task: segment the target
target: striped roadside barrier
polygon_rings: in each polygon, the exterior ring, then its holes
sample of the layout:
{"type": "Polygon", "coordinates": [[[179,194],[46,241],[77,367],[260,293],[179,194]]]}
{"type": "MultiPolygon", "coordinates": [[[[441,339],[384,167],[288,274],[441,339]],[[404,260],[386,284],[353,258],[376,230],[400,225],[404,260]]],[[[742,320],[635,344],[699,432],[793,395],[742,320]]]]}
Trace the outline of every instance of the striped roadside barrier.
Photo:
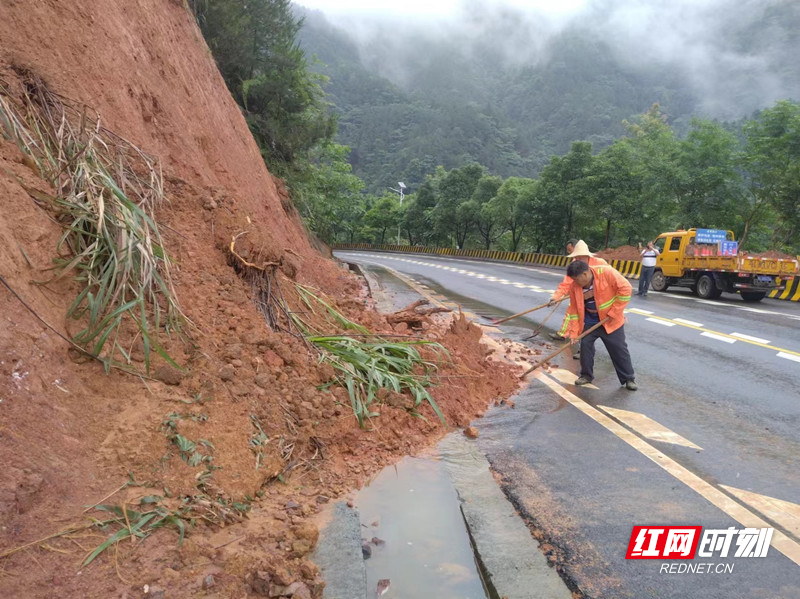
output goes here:
{"type": "MultiPolygon", "coordinates": [[[[571,260],[567,256],[535,253],[524,253],[496,250],[488,250],[474,249],[462,250],[454,248],[430,248],[422,246],[399,245],[393,244],[372,244],[358,243],[354,244],[334,244],[332,249],[349,250],[362,250],[395,252],[479,258],[498,261],[540,265],[565,269],[571,260]]],[[[784,290],[774,290],[767,296],[771,298],[790,301],[800,301],[800,277],[794,277],[787,282],[784,290]]],[[[607,261],[628,279],[639,279],[641,272],[641,262],[637,260],[621,260],[614,259],[607,261]]]]}

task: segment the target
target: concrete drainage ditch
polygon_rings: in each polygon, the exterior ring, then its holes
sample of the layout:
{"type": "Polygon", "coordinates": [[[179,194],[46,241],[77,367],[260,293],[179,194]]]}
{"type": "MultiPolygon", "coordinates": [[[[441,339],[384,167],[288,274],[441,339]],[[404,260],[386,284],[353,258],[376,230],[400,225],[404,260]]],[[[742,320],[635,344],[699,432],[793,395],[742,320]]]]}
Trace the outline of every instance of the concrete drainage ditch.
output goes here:
{"type": "Polygon", "coordinates": [[[495,482],[485,458],[475,443],[458,432],[447,436],[429,457],[408,457],[385,469],[356,495],[353,509],[342,502],[332,505],[329,522],[322,530],[314,560],[321,566],[326,583],[325,599],[404,599],[432,597],[439,599],[532,599],[539,597],[550,599],[570,599],[572,595],[556,572],[550,567],[524,524],[495,482]]]}

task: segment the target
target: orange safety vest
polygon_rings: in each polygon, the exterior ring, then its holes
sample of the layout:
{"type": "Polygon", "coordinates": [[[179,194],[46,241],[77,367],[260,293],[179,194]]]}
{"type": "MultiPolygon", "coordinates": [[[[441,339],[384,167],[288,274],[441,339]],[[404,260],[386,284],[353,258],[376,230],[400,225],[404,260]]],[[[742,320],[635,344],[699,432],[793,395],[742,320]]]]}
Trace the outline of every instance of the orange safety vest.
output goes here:
{"type": "MultiPolygon", "coordinates": [[[[624,315],[625,306],[631,299],[631,285],[625,277],[612,267],[608,265],[602,266],[590,266],[593,276],[594,299],[597,306],[600,321],[607,316],[611,319],[603,325],[607,333],[611,333],[623,326],[625,320],[624,315]]],[[[580,336],[584,328],[584,311],[583,288],[573,281],[569,289],[570,301],[560,333],[563,337],[574,338],[580,336]]]]}
{"type": "MultiPolygon", "coordinates": [[[[557,300],[569,294],[569,289],[572,283],[572,279],[566,275],[557,288],[552,297],[552,299],[557,300]]],[[[591,266],[607,265],[608,263],[603,259],[598,257],[590,256],[588,264],[591,266]]],[[[577,259],[578,258],[574,258],[573,261],[577,259]]]]}

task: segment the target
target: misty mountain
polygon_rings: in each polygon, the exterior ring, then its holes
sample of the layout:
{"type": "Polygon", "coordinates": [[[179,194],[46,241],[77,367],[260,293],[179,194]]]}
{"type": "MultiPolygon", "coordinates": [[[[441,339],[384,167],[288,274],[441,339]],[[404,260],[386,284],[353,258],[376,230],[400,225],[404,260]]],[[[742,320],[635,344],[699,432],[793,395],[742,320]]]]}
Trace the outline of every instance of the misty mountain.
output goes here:
{"type": "Polygon", "coordinates": [[[399,22],[352,16],[345,20],[308,10],[299,37],[305,52],[321,61],[313,67],[330,79],[325,87],[339,120],[338,141],[352,147],[351,162],[370,190],[379,191],[401,179],[413,189],[439,164],[448,169],[476,161],[500,176],[535,176],[552,155],[565,154],[574,140],[589,140],[597,151],[625,133],[623,122],[659,103],[677,132],[685,131],[694,116],[736,121],[783,98],[800,99],[800,2],[784,0],[643,2],[639,0],[595,0],[583,11],[560,21],[538,14],[472,2],[460,17],[444,21],[403,20],[399,22]]]}

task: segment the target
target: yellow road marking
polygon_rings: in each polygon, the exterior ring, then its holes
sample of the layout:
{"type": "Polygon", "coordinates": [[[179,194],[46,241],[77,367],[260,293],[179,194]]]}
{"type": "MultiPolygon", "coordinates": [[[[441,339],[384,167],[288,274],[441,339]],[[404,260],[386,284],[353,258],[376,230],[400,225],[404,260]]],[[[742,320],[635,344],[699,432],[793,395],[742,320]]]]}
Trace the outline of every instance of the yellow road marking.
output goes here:
{"type": "Polygon", "coordinates": [[[788,530],[797,537],[800,538],[800,505],[748,491],[724,485],[721,485],[722,488],[754,507],[759,511],[788,530]]]}
{"type": "Polygon", "coordinates": [[[613,416],[648,439],[679,445],[699,450],[702,450],[702,448],[668,428],[640,413],[610,407],[602,405],[598,405],[599,408],[613,416]]]}
{"type": "MultiPolygon", "coordinates": [[[[560,382],[566,384],[573,385],[578,375],[577,375],[566,369],[562,368],[551,368],[548,374],[560,382]]],[[[581,386],[584,388],[598,390],[598,387],[591,383],[581,386]]]]}
{"type": "MultiPolygon", "coordinates": [[[[642,439],[634,433],[565,389],[545,374],[535,371],[534,376],[545,385],[579,410],[635,449],[745,527],[760,528],[771,528],[770,524],[753,512],[743,506],[728,495],[704,480],[642,439]]],[[[771,545],[800,567],[800,545],[778,529],[774,530],[771,545]]]]}

